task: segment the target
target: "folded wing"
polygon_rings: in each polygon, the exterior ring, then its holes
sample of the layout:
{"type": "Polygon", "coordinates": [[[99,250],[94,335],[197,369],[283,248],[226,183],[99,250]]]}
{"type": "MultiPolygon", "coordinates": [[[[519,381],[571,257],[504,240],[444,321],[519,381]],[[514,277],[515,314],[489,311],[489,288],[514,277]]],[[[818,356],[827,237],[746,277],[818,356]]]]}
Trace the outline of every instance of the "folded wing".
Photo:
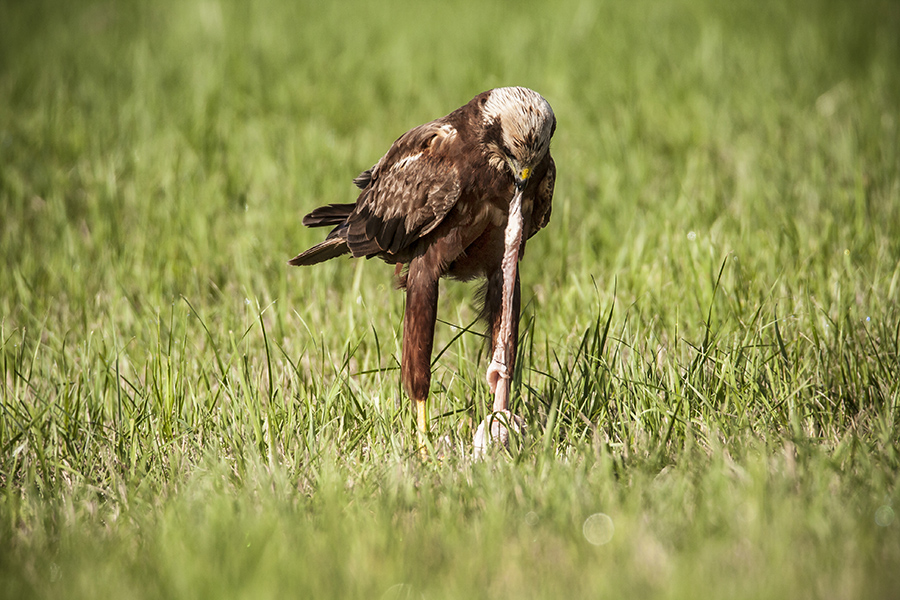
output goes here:
{"type": "Polygon", "coordinates": [[[359,175],[353,182],[362,190],[355,204],[332,204],[318,208],[304,217],[303,224],[310,227],[333,226],[332,230],[324,241],[291,260],[291,265],[310,265],[348,253],[355,257],[381,256],[390,259],[436,228],[455,205],[461,194],[461,183],[457,165],[451,157],[457,153],[459,141],[456,129],[443,118],[412,129],[397,140],[375,166],[359,175]]]}

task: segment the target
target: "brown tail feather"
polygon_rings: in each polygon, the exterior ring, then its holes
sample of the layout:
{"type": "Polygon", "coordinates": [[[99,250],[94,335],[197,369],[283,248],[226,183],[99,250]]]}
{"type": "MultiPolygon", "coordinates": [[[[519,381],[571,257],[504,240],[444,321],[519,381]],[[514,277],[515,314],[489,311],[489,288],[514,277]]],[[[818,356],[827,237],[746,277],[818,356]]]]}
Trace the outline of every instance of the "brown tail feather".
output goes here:
{"type": "Polygon", "coordinates": [[[350,252],[345,238],[335,237],[324,241],[301,253],[287,262],[291,265],[298,266],[308,266],[322,262],[350,252]]]}

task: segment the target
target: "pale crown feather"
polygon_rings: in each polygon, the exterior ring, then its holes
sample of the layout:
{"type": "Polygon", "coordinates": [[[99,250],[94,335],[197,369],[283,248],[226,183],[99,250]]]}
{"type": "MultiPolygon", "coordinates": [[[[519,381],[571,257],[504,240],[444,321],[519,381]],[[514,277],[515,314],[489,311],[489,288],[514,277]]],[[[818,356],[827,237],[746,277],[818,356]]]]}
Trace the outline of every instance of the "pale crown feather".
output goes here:
{"type": "MultiPolygon", "coordinates": [[[[493,89],[485,100],[483,118],[484,125],[499,121],[501,128],[502,143],[511,153],[521,166],[534,166],[548,150],[555,121],[554,113],[548,102],[539,94],[529,89],[521,87],[507,87],[493,89]]],[[[497,157],[491,157],[491,163],[498,167],[503,163],[497,157]]],[[[502,154],[503,148],[495,148],[495,152],[502,154]]]]}

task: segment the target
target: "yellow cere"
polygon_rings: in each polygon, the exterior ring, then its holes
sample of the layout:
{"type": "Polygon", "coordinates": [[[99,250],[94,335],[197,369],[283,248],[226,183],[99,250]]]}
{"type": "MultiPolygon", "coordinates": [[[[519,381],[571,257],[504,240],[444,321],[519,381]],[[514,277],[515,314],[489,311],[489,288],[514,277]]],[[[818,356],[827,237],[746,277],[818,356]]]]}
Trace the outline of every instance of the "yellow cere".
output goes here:
{"type": "Polygon", "coordinates": [[[521,172],[521,178],[523,181],[528,179],[530,175],[531,171],[531,169],[526,167],[521,172]]]}

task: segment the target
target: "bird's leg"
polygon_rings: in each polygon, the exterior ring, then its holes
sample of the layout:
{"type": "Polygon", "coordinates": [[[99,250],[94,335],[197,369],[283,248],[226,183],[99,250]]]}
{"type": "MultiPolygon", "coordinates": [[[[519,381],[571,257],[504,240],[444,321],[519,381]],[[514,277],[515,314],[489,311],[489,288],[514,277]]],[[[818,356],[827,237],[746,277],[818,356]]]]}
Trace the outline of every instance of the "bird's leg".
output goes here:
{"type": "Polygon", "coordinates": [[[439,289],[438,285],[439,277],[433,268],[429,270],[425,256],[418,256],[410,262],[406,285],[406,303],[403,332],[401,367],[401,378],[407,393],[413,401],[416,411],[417,425],[421,447],[424,451],[428,426],[428,417],[427,402],[430,386],[431,372],[431,359],[439,289]]]}

